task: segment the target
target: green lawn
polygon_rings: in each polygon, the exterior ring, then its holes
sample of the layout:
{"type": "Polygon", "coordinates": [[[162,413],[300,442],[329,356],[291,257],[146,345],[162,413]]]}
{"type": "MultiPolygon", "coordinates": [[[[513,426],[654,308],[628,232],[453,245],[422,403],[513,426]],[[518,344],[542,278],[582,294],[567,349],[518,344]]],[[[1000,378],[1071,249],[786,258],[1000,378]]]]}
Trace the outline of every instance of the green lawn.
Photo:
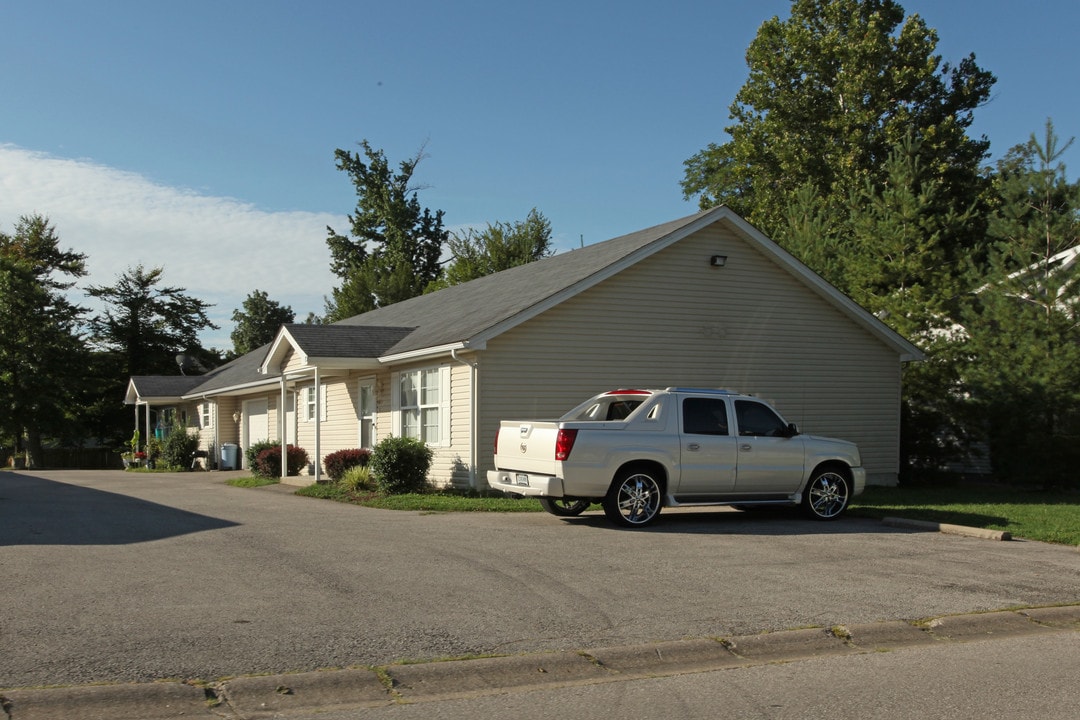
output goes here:
{"type": "MultiPolygon", "coordinates": [[[[878,518],[889,516],[1007,531],[1017,538],[1080,546],[1080,493],[1050,493],[1041,491],[976,485],[892,488],[870,487],[852,503],[850,514],[878,518]]],[[[449,492],[384,496],[367,490],[349,491],[335,484],[319,484],[298,489],[296,494],[385,509],[431,512],[540,512],[541,508],[537,500],[449,492]]],[[[240,479],[229,484],[248,486],[277,482],[240,479]]]]}
{"type": "Polygon", "coordinates": [[[1052,493],[1034,490],[967,485],[892,488],[870,487],[852,502],[851,513],[877,518],[889,516],[1006,531],[1019,538],[1080,546],[1080,493],[1052,493]]]}

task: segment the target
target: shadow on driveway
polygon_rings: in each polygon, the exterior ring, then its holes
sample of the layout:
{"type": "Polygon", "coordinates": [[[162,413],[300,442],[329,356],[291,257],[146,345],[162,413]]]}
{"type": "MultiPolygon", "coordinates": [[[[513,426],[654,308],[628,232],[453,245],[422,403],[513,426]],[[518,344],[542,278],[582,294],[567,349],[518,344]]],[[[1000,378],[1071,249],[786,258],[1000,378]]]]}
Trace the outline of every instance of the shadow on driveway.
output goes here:
{"type": "Polygon", "coordinates": [[[10,472],[0,474],[0,546],[29,545],[116,545],[138,543],[209,530],[231,527],[238,524],[118,494],[10,472]]]}

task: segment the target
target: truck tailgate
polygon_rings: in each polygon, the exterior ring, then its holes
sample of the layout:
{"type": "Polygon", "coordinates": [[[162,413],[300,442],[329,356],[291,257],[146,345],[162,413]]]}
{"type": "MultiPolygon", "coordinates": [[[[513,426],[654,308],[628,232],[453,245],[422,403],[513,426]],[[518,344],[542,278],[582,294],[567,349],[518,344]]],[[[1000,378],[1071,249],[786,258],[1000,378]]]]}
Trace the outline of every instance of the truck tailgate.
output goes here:
{"type": "Polygon", "coordinates": [[[495,463],[497,469],[549,475],[554,473],[556,468],[555,449],[559,426],[557,422],[541,421],[502,421],[500,426],[495,463]]]}

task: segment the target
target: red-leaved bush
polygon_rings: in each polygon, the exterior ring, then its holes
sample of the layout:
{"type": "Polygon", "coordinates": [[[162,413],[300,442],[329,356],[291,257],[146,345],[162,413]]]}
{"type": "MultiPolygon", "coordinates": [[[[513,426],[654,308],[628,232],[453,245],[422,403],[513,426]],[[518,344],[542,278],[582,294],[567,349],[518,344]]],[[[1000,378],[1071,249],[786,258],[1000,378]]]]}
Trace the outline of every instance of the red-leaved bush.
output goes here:
{"type": "MultiPolygon", "coordinates": [[[[255,460],[253,471],[256,475],[269,478],[281,477],[281,454],[280,445],[276,445],[260,451],[255,460]]],[[[309,460],[307,451],[298,446],[290,445],[287,448],[287,474],[291,476],[298,475],[300,471],[307,466],[309,460]]]]}
{"type": "Polygon", "coordinates": [[[344,449],[325,455],[323,462],[323,469],[332,481],[337,482],[343,477],[346,471],[354,467],[367,465],[371,456],[371,451],[367,449],[344,449]]]}

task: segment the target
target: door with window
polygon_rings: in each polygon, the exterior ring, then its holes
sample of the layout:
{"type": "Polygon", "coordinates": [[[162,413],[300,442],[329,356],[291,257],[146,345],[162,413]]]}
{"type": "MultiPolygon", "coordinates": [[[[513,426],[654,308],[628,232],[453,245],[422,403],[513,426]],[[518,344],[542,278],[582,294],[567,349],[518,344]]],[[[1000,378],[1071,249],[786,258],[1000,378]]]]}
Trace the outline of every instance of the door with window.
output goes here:
{"type": "Polygon", "coordinates": [[[364,379],[359,381],[357,411],[358,421],[359,447],[372,450],[377,441],[375,424],[376,412],[375,379],[364,379]]]}
{"type": "Polygon", "coordinates": [[[725,398],[703,397],[688,397],[683,399],[680,415],[681,468],[676,494],[684,499],[692,497],[701,502],[732,491],[735,485],[736,459],[736,439],[729,432],[728,402],[725,398]]]}
{"type": "Polygon", "coordinates": [[[790,437],[787,423],[768,406],[762,403],[748,400],[736,400],[735,406],[738,429],[738,461],[736,487],[738,492],[771,493],[794,493],[800,488],[804,470],[804,442],[801,436],[790,437]]]}

